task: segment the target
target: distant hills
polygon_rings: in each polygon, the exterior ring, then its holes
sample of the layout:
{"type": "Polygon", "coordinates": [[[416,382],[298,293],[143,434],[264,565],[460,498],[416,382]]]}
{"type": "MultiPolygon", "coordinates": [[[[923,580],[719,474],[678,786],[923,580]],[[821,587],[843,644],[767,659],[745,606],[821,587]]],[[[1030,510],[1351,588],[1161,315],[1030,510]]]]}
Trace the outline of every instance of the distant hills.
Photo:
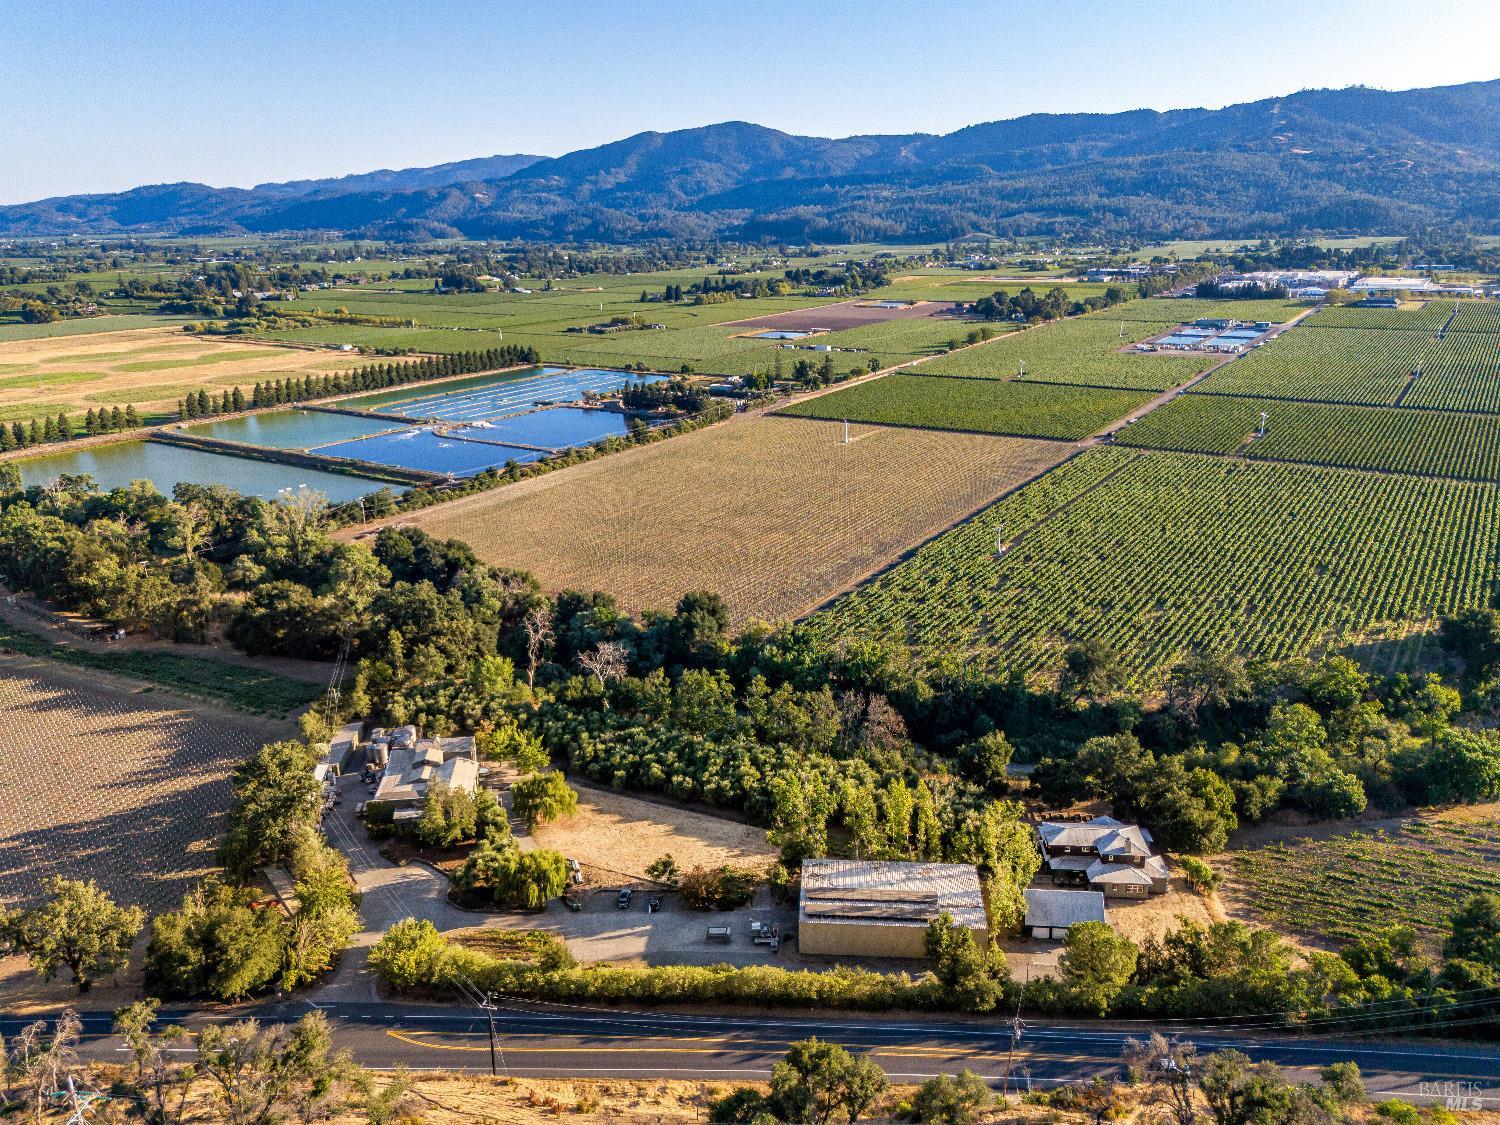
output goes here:
{"type": "Polygon", "coordinates": [[[831,139],[798,136],[740,121],[666,133],[648,132],[556,158],[499,156],[436,166],[232,189],[182,183],[0,207],[0,235],[161,233],[218,234],[318,230],[378,237],[452,236],[627,241],[651,238],[718,237],[835,241],[955,238],[976,230],[1005,234],[1107,233],[1181,237],[1393,232],[1431,223],[1461,222],[1479,230],[1500,230],[1500,85],[1499,81],[1395,92],[1362,88],[1315,90],[1212,110],[1134,111],[1110,114],[1040,114],[968,127],[946,135],[878,135],[831,139]]]}

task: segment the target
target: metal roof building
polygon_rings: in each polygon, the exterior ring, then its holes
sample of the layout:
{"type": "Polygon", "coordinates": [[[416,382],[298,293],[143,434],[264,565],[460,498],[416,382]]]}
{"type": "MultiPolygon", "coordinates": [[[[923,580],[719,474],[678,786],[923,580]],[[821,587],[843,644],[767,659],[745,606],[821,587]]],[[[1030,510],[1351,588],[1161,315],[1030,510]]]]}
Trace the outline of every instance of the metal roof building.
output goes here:
{"type": "Polygon", "coordinates": [[[1026,907],[1024,926],[1028,934],[1035,939],[1055,941],[1065,939],[1069,926],[1091,921],[1107,922],[1103,892],[1087,890],[1059,890],[1039,888],[1030,888],[1023,891],[1026,907]]]}
{"type": "Polygon", "coordinates": [[[945,913],[972,932],[977,942],[988,941],[988,916],[977,870],[973,865],[832,859],[807,859],[802,866],[798,932],[798,948],[804,953],[874,957],[924,957],[927,923],[945,913]]]}

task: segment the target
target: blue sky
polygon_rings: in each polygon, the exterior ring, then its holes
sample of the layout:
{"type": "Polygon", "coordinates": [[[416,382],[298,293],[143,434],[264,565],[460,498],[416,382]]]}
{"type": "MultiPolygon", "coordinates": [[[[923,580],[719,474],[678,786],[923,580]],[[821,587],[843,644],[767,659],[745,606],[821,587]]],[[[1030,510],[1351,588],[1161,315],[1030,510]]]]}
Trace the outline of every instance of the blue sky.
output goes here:
{"type": "Polygon", "coordinates": [[[1323,0],[1295,3],[1068,2],[978,3],[955,0],[735,0],[731,2],[431,0],[266,0],[234,6],[190,0],[86,0],[77,4],[13,3],[0,23],[0,73],[7,75],[0,124],[0,203],[184,179],[227,186],[434,163],[506,151],[554,155],[639,132],[743,119],[802,134],[939,131],[1026,113],[1222,105],[1315,86],[1369,85],[1396,89],[1500,77],[1500,6],[1486,0],[1323,0]]]}

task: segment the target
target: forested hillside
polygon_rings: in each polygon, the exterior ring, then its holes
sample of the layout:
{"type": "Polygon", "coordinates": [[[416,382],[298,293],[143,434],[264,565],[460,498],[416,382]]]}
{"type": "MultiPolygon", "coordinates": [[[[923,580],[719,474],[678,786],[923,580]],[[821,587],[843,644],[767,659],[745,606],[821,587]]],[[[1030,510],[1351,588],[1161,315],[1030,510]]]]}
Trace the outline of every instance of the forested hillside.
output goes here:
{"type": "Polygon", "coordinates": [[[0,208],[0,233],[19,235],[126,232],[233,233],[320,229],[361,234],[612,240],[700,237],[841,241],[954,237],[979,230],[1003,235],[1091,233],[1175,237],[1388,232],[1436,222],[1460,222],[1482,231],[1500,226],[1500,80],[1441,88],[1392,92],[1363,88],[1311,91],[1218,109],[1030,116],[968,127],[947,135],[859,136],[835,140],[797,136],[739,121],[667,133],[648,132],[553,159],[510,157],[245,190],[176,183],[111,195],[68,197],[0,208]]]}

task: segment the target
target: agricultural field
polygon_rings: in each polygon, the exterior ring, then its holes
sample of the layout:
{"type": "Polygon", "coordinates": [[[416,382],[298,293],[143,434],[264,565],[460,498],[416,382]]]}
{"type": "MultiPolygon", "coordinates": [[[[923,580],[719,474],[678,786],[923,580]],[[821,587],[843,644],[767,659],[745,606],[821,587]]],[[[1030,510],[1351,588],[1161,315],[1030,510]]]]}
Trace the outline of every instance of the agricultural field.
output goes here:
{"type": "Polygon", "coordinates": [[[1453,315],[1456,301],[1435,300],[1424,302],[1406,302],[1395,308],[1365,308],[1352,305],[1337,305],[1324,308],[1313,314],[1304,322],[1306,326],[1329,328],[1368,328],[1421,331],[1435,333],[1445,325],[1453,315]]]}
{"type": "Polygon", "coordinates": [[[709,589],[723,594],[737,623],[798,617],[1066,456],[1070,447],[1056,444],[895,428],[852,426],[850,444],[843,444],[841,424],[789,418],[742,416],[722,424],[421,512],[404,519],[437,537],[462,537],[489,563],[532,571],[547,589],[609,590],[628,611],[671,607],[684,592],[709,589]]]}
{"type": "Polygon", "coordinates": [[[1467,300],[1458,302],[1455,314],[1451,322],[1446,328],[1447,332],[1500,333],[1500,301],[1492,300],[1467,300]]]}
{"type": "Polygon", "coordinates": [[[112,644],[102,652],[98,648],[57,642],[43,635],[0,621],[0,652],[51,659],[76,668],[108,673],[163,687],[243,712],[285,718],[317,698],[323,692],[323,685],[293,679],[270,670],[220,663],[206,657],[187,656],[177,652],[141,651],[112,644]]]}
{"type": "Polygon", "coordinates": [[[1123,430],[1116,438],[1118,444],[1150,448],[1225,454],[1237,451],[1254,458],[1483,481],[1500,481],[1500,417],[1398,408],[1348,406],[1185,394],[1123,430]],[[1268,414],[1266,436],[1251,440],[1261,423],[1261,412],[1268,414]]]}
{"type": "Polygon", "coordinates": [[[782,415],[866,423],[1077,441],[1098,431],[1115,419],[1152,400],[1150,393],[1016,381],[895,374],[803,401],[780,410],[782,415]]]}
{"type": "Polygon", "coordinates": [[[1475,333],[1447,333],[1440,339],[1425,331],[1392,329],[1326,328],[1301,324],[1213,373],[1195,388],[1195,393],[1252,396],[1361,405],[1407,405],[1449,410],[1500,412],[1500,335],[1475,333]]]}
{"type": "Polygon", "coordinates": [[[1193,377],[1216,362],[1213,357],[1137,353],[1121,349],[1174,327],[1177,321],[1121,321],[1112,310],[1046,324],[921,364],[912,373],[1009,380],[1024,374],[1024,380],[1139,390],[1166,390],[1193,377]]]}
{"type": "Polygon", "coordinates": [[[1403,659],[1405,638],[1440,614],[1487,603],[1497,575],[1495,541],[1500,529],[1500,490],[1491,485],[1378,475],[1277,463],[1247,462],[1104,447],[1088,451],[921,548],[913,557],[839,600],[812,621],[828,637],[857,635],[894,639],[930,657],[949,657],[994,669],[1053,670],[1066,643],[1095,636],[1117,647],[1138,683],[1147,685],[1191,648],[1232,651],[1278,659],[1355,644],[1386,643],[1388,661],[1403,659]],[[997,558],[997,536],[1009,545],[997,558]]]}
{"type": "Polygon", "coordinates": [[[1277,411],[1278,421],[1290,404],[1265,400],[1213,395],[1182,394],[1119,430],[1113,439],[1116,445],[1196,453],[1229,454],[1241,448],[1259,425],[1259,414],[1262,409],[1277,411]]]}
{"type": "Polygon", "coordinates": [[[1276,928],[1300,933],[1320,942],[1346,942],[1398,924],[1415,928],[1431,953],[1438,949],[1453,910],[1473,893],[1500,892],[1500,833],[1494,806],[1474,806],[1319,838],[1300,838],[1230,853],[1218,866],[1227,875],[1226,895],[1238,911],[1276,928]]]}
{"type": "Polygon", "coordinates": [[[1289,300],[1222,300],[1191,298],[1158,298],[1136,300],[1106,311],[1103,315],[1125,320],[1165,321],[1174,324],[1187,323],[1200,318],[1225,318],[1248,322],[1266,321],[1283,324],[1312,307],[1309,302],[1289,300]]]}
{"type": "Polygon", "coordinates": [[[34,901],[48,875],[95,878],[118,899],[159,910],[174,906],[191,881],[213,867],[213,850],[230,797],[229,773],[268,737],[263,725],[187,710],[129,686],[22,657],[0,655],[0,709],[10,746],[0,760],[0,788],[8,797],[0,807],[0,905],[34,901]]]}
{"type": "Polygon", "coordinates": [[[0,315],[0,344],[15,341],[51,339],[128,331],[134,329],[155,328],[186,323],[191,318],[130,313],[119,315],[67,319],[45,324],[26,324],[17,316],[0,315]]]}
{"type": "Polygon", "coordinates": [[[1358,329],[1326,329],[1297,326],[1216,371],[1195,388],[1195,392],[1367,405],[1392,405],[1401,397],[1434,341],[1430,333],[1409,331],[1375,332],[1358,329]]]}
{"type": "Polygon", "coordinates": [[[349,369],[355,361],[351,357],[214,338],[188,337],[175,328],[159,328],[0,343],[0,420],[28,419],[65,412],[76,416],[92,408],[134,405],[147,419],[175,414],[177,399],[205,387],[214,393],[238,386],[248,391],[258,381],[349,369]]]}
{"type": "Polygon", "coordinates": [[[1421,357],[1421,376],[1414,380],[1409,392],[1400,400],[1403,405],[1445,410],[1500,413],[1500,333],[1448,332],[1421,357]]]}
{"type": "Polygon", "coordinates": [[[879,302],[893,299],[884,296],[882,291],[867,298],[842,301],[810,308],[734,320],[726,323],[749,332],[773,330],[834,332],[901,321],[922,321],[945,316],[954,310],[954,304],[926,300],[904,307],[885,307],[879,302]]]}
{"type": "Polygon", "coordinates": [[[878,290],[874,295],[878,299],[921,300],[959,302],[971,302],[1000,290],[1014,296],[1028,287],[1040,295],[1056,288],[1063,289],[1071,300],[1079,300],[1101,295],[1111,286],[1107,283],[1074,281],[1064,275],[1040,273],[1010,274],[1003,270],[989,272],[933,269],[914,275],[903,275],[893,278],[891,284],[878,290]]]}

